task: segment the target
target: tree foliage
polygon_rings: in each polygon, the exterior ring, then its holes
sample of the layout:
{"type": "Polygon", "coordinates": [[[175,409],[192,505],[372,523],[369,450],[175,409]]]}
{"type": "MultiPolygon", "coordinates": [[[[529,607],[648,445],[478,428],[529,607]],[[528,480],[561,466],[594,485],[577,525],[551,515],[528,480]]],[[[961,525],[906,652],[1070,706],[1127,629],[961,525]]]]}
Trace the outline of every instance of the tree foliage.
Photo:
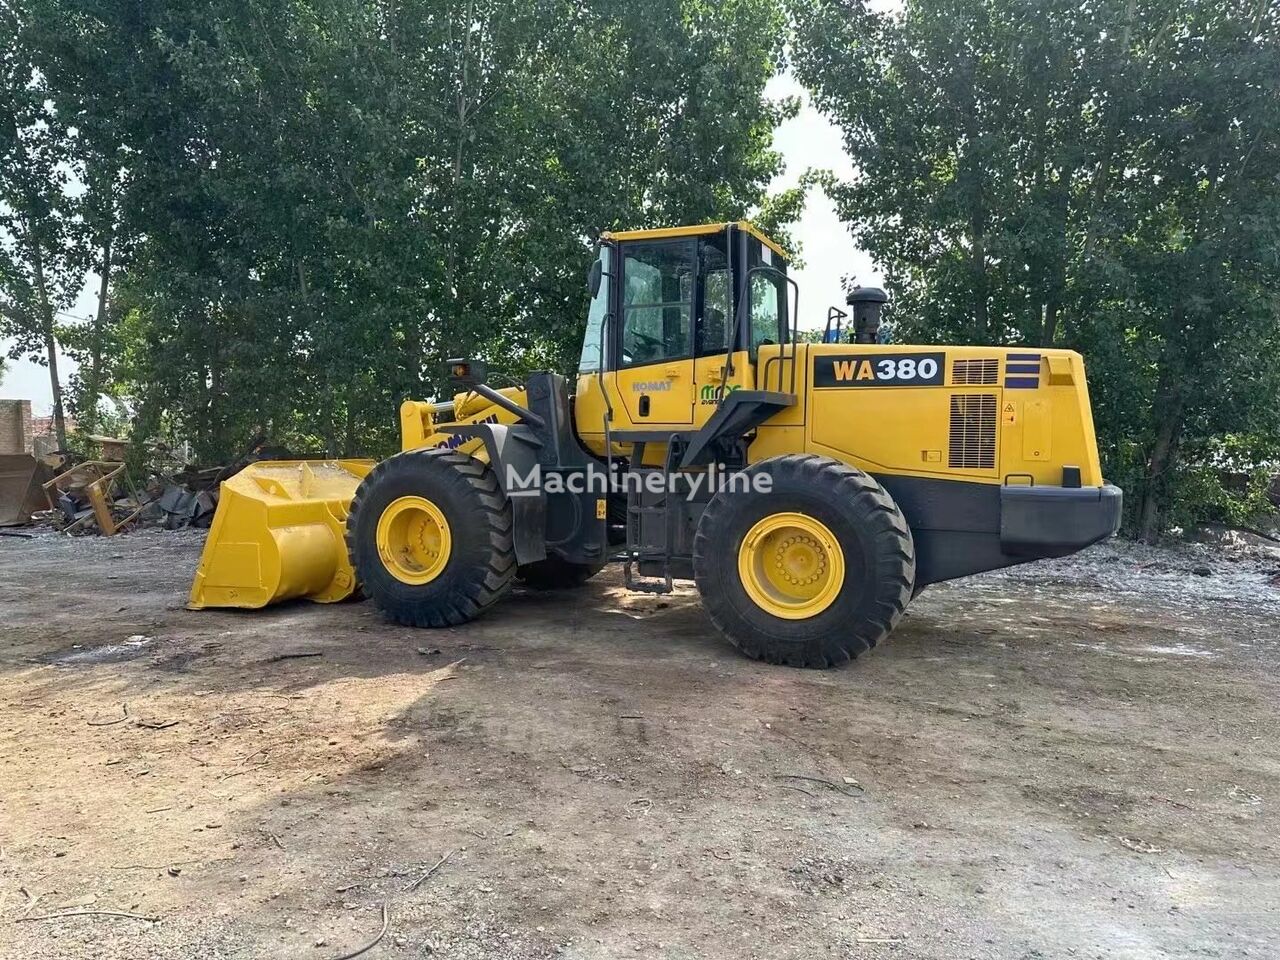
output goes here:
{"type": "Polygon", "coordinates": [[[61,446],[66,446],[64,407],[57,367],[56,331],[59,313],[73,302],[79,289],[83,266],[83,238],[79,210],[71,188],[78,133],[51,101],[33,32],[15,9],[0,4],[0,336],[12,340],[10,355],[14,358],[25,355],[49,367],[54,406],[55,429],[61,446]]]}
{"type": "Polygon", "coordinates": [[[913,0],[899,12],[879,13],[857,0],[793,0],[797,71],[841,129],[858,174],[853,183],[832,184],[840,213],[886,272],[901,335],[947,342],[1020,343],[1076,347],[1087,354],[1105,468],[1127,488],[1132,525],[1148,538],[1166,523],[1195,519],[1217,499],[1203,490],[1209,475],[1276,461],[1280,438],[1280,8],[1268,0],[913,0]]]}
{"type": "Polygon", "coordinates": [[[144,432],[168,429],[193,439],[207,458],[230,455],[261,426],[302,449],[379,452],[391,446],[399,400],[436,394],[441,360],[460,353],[482,357],[511,377],[533,368],[567,369],[576,355],[585,308],[584,276],[594,235],[605,229],[744,216],[761,205],[781,161],[770,148],[773,128],[796,105],[768,101],[762,91],[780,60],[785,21],[778,0],[654,0],[637,6],[584,0],[216,0],[198,5],[151,0],[28,0],[23,16],[51,108],[78,130],[77,163],[86,188],[82,214],[87,263],[105,279],[95,324],[69,338],[89,370],[78,393],[92,397],[110,382],[134,397],[144,432]]]}

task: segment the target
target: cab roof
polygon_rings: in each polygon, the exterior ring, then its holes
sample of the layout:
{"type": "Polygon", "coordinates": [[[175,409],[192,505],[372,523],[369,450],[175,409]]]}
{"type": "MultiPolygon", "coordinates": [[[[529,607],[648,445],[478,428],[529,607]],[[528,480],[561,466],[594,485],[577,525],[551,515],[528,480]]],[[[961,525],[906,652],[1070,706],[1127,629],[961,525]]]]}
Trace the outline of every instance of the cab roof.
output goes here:
{"type": "Polygon", "coordinates": [[[725,222],[652,229],[625,231],[606,231],[601,235],[606,239],[622,241],[662,239],[706,235],[724,231],[729,226],[735,226],[753,236],[774,252],[785,259],[790,258],[781,246],[748,221],[741,220],[734,222],[725,222]]]}

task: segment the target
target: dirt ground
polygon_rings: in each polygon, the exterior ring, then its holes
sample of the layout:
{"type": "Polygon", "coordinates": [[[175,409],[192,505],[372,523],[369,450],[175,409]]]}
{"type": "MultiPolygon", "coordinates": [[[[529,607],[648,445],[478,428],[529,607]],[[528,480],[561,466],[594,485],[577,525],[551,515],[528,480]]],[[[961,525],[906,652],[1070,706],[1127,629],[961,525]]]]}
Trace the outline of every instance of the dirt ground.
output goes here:
{"type": "Polygon", "coordinates": [[[0,956],[7,958],[337,958],[374,939],[388,910],[388,933],[365,957],[394,958],[1111,958],[1280,957],[1279,725],[1280,589],[1270,585],[1280,562],[1117,546],[927,590],[886,646],[842,670],[811,673],[750,663],[719,639],[688,589],[670,598],[625,595],[612,571],[575,593],[516,594],[472,626],[433,633],[384,625],[370,604],[289,605],[256,614],[182,608],[202,536],[146,531],[114,539],[0,539],[0,956]],[[56,916],[73,910],[122,911],[152,917],[56,916]]]}

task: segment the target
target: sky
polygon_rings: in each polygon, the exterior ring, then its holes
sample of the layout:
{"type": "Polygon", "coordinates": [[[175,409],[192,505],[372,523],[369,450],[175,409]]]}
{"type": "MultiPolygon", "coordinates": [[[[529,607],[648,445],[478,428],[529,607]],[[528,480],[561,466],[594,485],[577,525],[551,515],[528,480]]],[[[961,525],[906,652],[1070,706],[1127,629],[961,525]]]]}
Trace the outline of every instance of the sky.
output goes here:
{"type": "MultiPolygon", "coordinates": [[[[812,329],[823,326],[828,306],[844,304],[843,278],[850,277],[864,285],[880,285],[881,276],[865,253],[858,249],[836,214],[832,203],[820,189],[811,189],[802,215],[792,234],[801,247],[804,266],[791,271],[801,290],[799,328],[812,329]]],[[[798,115],[780,125],[775,133],[775,146],[785,161],[785,170],[770,186],[775,192],[793,185],[807,168],[829,169],[842,179],[852,178],[853,168],[842,147],[838,129],[810,105],[808,94],[792,76],[784,74],[771,79],[765,92],[769,97],[799,96],[803,105],[798,115]]],[[[7,373],[0,385],[0,398],[30,399],[36,416],[51,413],[51,394],[47,368],[22,360],[8,361],[7,373]]],[[[76,302],[65,315],[85,320],[96,312],[97,278],[91,275],[76,302]]],[[[68,357],[59,357],[59,371],[64,387],[76,366],[68,357]]]]}
{"type": "MultiPolygon", "coordinates": [[[[804,211],[791,236],[799,242],[804,266],[790,272],[800,288],[800,330],[823,327],[829,305],[844,306],[844,277],[865,286],[881,285],[883,278],[867,254],[856,246],[847,229],[837,216],[832,202],[819,188],[809,190],[804,211]]],[[[774,145],[784,158],[787,170],[770,185],[773,192],[793,186],[804,171],[809,168],[830,170],[841,180],[853,179],[854,168],[843,148],[839,129],[812,106],[807,92],[789,73],[773,77],[765,91],[769,97],[797,96],[803,101],[799,115],[776,128],[774,145]]]]}

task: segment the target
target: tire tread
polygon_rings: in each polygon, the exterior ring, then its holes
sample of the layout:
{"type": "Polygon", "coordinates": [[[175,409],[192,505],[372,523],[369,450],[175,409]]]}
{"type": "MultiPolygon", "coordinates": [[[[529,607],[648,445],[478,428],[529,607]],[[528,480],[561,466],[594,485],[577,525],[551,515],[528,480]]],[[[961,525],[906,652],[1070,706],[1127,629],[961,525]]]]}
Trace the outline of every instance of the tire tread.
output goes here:
{"type": "Polygon", "coordinates": [[[834,502],[845,503],[861,525],[879,527],[871,536],[876,545],[875,574],[875,599],[864,616],[845,630],[831,631],[802,645],[783,641],[745,622],[728,593],[719,589],[710,574],[713,565],[728,563],[717,541],[730,508],[730,499],[721,493],[712,498],[702,514],[694,541],[693,560],[695,576],[707,612],[716,628],[747,656],[773,663],[799,667],[824,668],[845,663],[880,644],[900,620],[913,594],[915,575],[915,551],[910,529],[898,505],[874,478],[838,460],[807,453],[775,457],[752,464],[751,470],[770,471],[778,481],[793,478],[811,488],[823,490],[834,502]]]}
{"type": "Polygon", "coordinates": [[[358,487],[348,515],[345,538],[352,565],[359,572],[362,563],[377,562],[376,546],[357,542],[357,532],[362,513],[374,493],[387,476],[406,470],[431,474],[440,471],[451,471],[468,485],[471,502],[468,522],[488,531],[489,554],[484,562],[467,571],[459,583],[447,596],[428,605],[366,590],[387,619],[403,625],[435,628],[460,625],[473,619],[504,596],[510,589],[515,571],[515,559],[509,507],[488,464],[456,451],[437,448],[401,452],[379,463],[358,487]]]}

